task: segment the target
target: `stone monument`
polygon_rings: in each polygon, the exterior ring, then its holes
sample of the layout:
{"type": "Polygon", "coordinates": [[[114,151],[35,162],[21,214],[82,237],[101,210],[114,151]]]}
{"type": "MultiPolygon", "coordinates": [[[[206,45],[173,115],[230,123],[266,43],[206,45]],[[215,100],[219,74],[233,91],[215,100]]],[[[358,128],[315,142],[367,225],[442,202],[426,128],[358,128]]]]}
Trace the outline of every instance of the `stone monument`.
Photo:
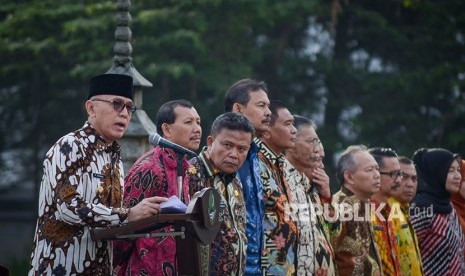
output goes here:
{"type": "Polygon", "coordinates": [[[116,15],[117,27],[115,33],[116,42],[114,48],[115,55],[113,59],[114,65],[105,73],[122,74],[133,76],[134,94],[134,102],[138,110],[133,114],[129,128],[119,143],[122,147],[122,157],[125,173],[127,172],[132,165],[141,155],[152,147],[148,141],[148,136],[152,133],[156,133],[156,127],[146,113],[142,108],[143,97],[142,96],[142,87],[153,87],[152,83],[146,79],[137,71],[132,62],[132,47],[131,43],[132,37],[132,32],[130,28],[131,18],[129,11],[131,7],[131,0],[118,0],[117,7],[117,17],[116,15]]]}

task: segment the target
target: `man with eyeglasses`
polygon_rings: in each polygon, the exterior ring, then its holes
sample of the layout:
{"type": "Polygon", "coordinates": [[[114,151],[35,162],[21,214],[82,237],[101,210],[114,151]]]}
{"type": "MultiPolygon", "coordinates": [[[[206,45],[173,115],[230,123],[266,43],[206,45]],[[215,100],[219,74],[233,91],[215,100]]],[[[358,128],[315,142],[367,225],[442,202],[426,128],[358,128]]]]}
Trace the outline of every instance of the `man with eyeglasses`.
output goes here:
{"type": "MultiPolygon", "coordinates": [[[[132,207],[144,198],[159,197],[169,198],[174,195],[178,197],[177,172],[178,167],[177,160],[177,153],[172,149],[158,145],[145,153],[138,159],[130,169],[125,179],[123,205],[127,207],[132,207]]],[[[119,240],[115,242],[114,257],[115,275],[178,275],[178,270],[176,260],[176,242],[174,236],[160,236],[162,237],[138,238],[130,242],[119,240]]],[[[195,152],[200,146],[202,132],[200,116],[190,101],[180,99],[166,102],[157,110],[156,123],[157,131],[164,139],[195,152]]],[[[186,156],[182,156],[182,172],[183,176],[181,196],[180,200],[187,205],[190,201],[189,188],[189,176],[187,172],[189,165],[186,156]]],[[[159,233],[174,232],[173,226],[167,226],[155,231],[159,233]]]]}
{"type": "Polygon", "coordinates": [[[389,200],[389,205],[395,208],[400,208],[401,212],[399,212],[400,217],[392,219],[396,235],[396,242],[399,255],[399,259],[401,272],[402,275],[423,275],[423,271],[420,251],[416,234],[410,220],[409,207],[410,202],[416,194],[417,186],[417,173],[413,161],[407,157],[403,156],[398,157],[400,168],[403,173],[403,177],[400,183],[400,187],[395,191],[393,196],[389,200]]]}
{"type": "Polygon", "coordinates": [[[376,147],[369,149],[369,153],[374,157],[378,164],[380,176],[380,188],[378,192],[374,194],[372,201],[376,209],[372,218],[372,224],[375,240],[381,257],[382,265],[383,275],[401,275],[399,257],[396,241],[396,233],[391,219],[393,214],[399,215],[401,209],[392,209],[388,201],[400,187],[400,182],[403,176],[397,157],[397,153],[393,150],[389,148],[376,147]]]}
{"type": "Polygon", "coordinates": [[[165,199],[158,197],[148,198],[132,208],[122,208],[123,167],[120,157],[120,147],[116,141],[121,139],[128,127],[132,114],[135,110],[133,103],[133,80],[130,76],[115,74],[103,74],[90,79],[89,92],[85,106],[88,118],[83,127],[60,138],[47,153],[43,166],[44,172],[40,188],[38,215],[29,275],[112,275],[112,243],[107,241],[92,241],[90,234],[90,228],[116,226],[151,216],[159,212],[159,204],[165,199]]]}
{"type": "MultiPolygon", "coordinates": [[[[323,162],[324,154],[323,146],[316,132],[316,125],[313,121],[306,117],[298,115],[294,115],[294,125],[297,130],[295,145],[294,147],[285,151],[286,157],[300,176],[300,184],[304,186],[305,191],[307,195],[307,201],[311,211],[314,211],[314,205],[319,206],[323,211],[323,204],[330,206],[331,200],[331,194],[329,184],[329,178],[325,171],[323,162]]],[[[314,241],[313,252],[313,270],[311,274],[337,275],[334,252],[330,242],[330,235],[328,226],[323,214],[317,214],[309,225],[310,234],[314,241]]],[[[308,229],[301,229],[301,233],[308,229]]]]}

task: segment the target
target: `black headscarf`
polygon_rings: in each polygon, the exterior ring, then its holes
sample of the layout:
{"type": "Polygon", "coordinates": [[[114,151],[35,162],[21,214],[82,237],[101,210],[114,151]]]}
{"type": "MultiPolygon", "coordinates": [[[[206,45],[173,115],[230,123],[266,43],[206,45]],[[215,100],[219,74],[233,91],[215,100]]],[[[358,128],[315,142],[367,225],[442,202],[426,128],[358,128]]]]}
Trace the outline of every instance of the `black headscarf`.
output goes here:
{"type": "Polygon", "coordinates": [[[449,169],[455,159],[455,155],[446,149],[436,148],[430,149],[422,148],[416,151],[412,159],[414,161],[418,176],[418,190],[417,195],[413,200],[416,206],[425,207],[433,206],[433,213],[444,214],[449,214],[452,210],[452,206],[450,202],[450,194],[445,187],[449,169]]]}

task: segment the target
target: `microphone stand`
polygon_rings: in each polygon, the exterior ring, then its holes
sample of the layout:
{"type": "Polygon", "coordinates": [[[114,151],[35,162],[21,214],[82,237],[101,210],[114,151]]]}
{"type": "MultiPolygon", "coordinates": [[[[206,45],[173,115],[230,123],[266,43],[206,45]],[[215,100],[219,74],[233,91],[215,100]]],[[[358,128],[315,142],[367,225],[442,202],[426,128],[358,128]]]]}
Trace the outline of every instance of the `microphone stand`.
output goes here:
{"type": "Polygon", "coordinates": [[[183,182],[183,164],[184,154],[180,153],[176,153],[177,157],[177,177],[178,193],[178,197],[182,202],[183,188],[182,186],[183,182]]]}

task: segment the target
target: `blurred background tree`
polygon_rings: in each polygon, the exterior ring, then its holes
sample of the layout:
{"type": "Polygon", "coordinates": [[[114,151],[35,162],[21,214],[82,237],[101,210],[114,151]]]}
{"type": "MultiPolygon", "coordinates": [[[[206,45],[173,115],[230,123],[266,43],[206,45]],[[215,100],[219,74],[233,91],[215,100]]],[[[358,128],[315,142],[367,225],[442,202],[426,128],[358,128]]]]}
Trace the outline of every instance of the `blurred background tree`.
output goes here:
{"type": "MultiPolygon", "coordinates": [[[[204,134],[208,134],[212,120],[222,112],[224,95],[229,86],[237,80],[248,77],[263,80],[268,84],[271,98],[286,101],[293,113],[309,116],[318,123],[320,137],[325,145],[327,170],[333,176],[333,161],[338,152],[351,144],[393,147],[399,154],[411,156],[418,147],[443,147],[459,153],[465,152],[465,98],[464,94],[465,64],[465,2],[458,0],[439,1],[405,0],[377,1],[349,0],[289,0],[285,1],[247,0],[152,1],[139,0],[132,3],[133,63],[141,74],[155,86],[144,90],[144,109],[154,120],[158,107],[167,100],[185,98],[193,102],[202,118],[204,134]]],[[[60,136],[81,126],[85,117],[82,106],[87,94],[87,84],[91,76],[106,72],[112,65],[116,1],[44,1],[5,0],[0,7],[0,173],[0,191],[13,191],[22,185],[39,185],[42,174],[41,164],[45,153],[60,136]]]]}

